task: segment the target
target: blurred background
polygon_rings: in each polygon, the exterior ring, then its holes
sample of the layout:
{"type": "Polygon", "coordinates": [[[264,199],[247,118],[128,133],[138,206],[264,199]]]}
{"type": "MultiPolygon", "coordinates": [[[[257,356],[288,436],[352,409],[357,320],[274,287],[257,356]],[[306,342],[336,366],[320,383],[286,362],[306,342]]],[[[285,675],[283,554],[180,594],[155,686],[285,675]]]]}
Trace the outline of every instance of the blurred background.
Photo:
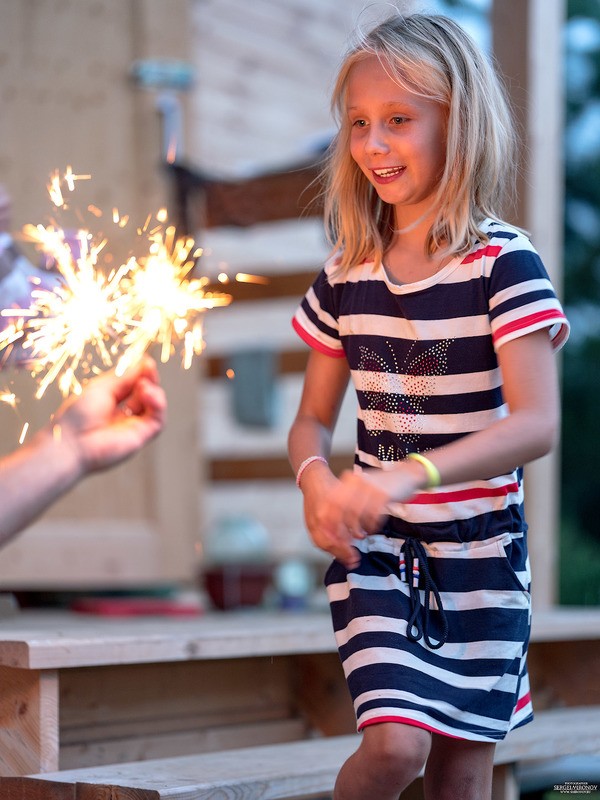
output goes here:
{"type": "MultiPolygon", "coordinates": [[[[135,461],[83,484],[0,554],[0,589],[51,603],[68,594],[95,591],[165,591],[194,586],[211,569],[228,561],[266,567],[281,602],[301,602],[312,589],[325,562],[304,533],[301,503],[285,454],[285,437],[298,402],[306,351],[288,324],[295,307],[328,252],[311,183],[333,131],[328,100],[337,63],[353,31],[389,14],[391,3],[353,0],[89,0],[0,0],[0,180],[11,199],[10,233],[32,264],[39,257],[18,235],[25,223],[45,222],[50,214],[46,186],[50,174],[67,166],[93,177],[74,201],[129,213],[138,224],[164,206],[180,232],[193,235],[204,251],[196,270],[232,293],[232,306],[206,313],[206,352],[187,372],[173,359],[161,369],[171,405],[168,431],[135,461]],[[259,276],[258,282],[235,282],[238,273],[259,276]]],[[[563,438],[560,452],[532,467],[526,477],[537,604],[597,605],[600,601],[600,523],[598,514],[600,429],[596,416],[600,379],[600,2],[593,0],[432,0],[395,4],[403,8],[440,11],[458,19],[497,59],[514,102],[524,142],[514,220],[530,230],[565,304],[574,331],[561,357],[563,384],[563,438]]],[[[42,425],[58,402],[56,393],[34,402],[26,376],[0,370],[0,387],[16,391],[21,400],[16,410],[0,405],[1,452],[14,448],[24,419],[42,425]]],[[[347,396],[334,446],[336,467],[351,463],[354,433],[354,402],[347,396]]],[[[125,233],[116,246],[115,259],[130,246],[125,233]]]]}

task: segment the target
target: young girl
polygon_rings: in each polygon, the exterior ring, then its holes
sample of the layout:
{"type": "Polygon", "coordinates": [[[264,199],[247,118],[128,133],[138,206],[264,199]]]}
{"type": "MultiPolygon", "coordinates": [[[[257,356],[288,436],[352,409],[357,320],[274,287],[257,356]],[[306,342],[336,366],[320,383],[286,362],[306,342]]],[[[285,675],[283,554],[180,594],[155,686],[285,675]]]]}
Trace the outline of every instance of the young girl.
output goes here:
{"type": "Polygon", "coordinates": [[[290,459],[304,497],[306,523],[314,543],[335,557],[326,577],[336,638],[362,736],[360,747],[341,769],[334,794],[335,800],[394,800],[425,766],[424,789],[428,800],[489,800],[495,742],[532,718],[526,661],[530,622],[529,574],[521,465],[547,453],[555,443],[559,425],[559,402],[553,353],[568,337],[568,324],[537,253],[523,233],[501,220],[501,206],[514,162],[512,122],[499,81],[483,54],[457,24],[442,16],[417,14],[390,18],[361,39],[342,64],[332,99],[341,126],[329,156],[325,220],[332,235],[333,255],[304,298],[292,324],[311,348],[302,399],[289,436],[290,459]],[[359,402],[354,470],[335,478],[327,463],[332,432],[350,376],[359,402]]]}

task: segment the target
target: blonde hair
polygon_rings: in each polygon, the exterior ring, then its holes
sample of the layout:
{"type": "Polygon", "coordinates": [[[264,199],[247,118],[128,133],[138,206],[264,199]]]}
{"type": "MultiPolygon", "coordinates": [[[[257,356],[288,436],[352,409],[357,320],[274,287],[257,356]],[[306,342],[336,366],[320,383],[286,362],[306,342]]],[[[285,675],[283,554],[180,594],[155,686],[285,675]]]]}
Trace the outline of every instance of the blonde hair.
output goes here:
{"type": "Polygon", "coordinates": [[[430,255],[439,250],[447,254],[460,255],[467,251],[475,239],[486,242],[487,237],[480,227],[486,217],[498,218],[513,186],[516,143],[515,128],[502,84],[488,60],[462,28],[452,20],[442,15],[412,14],[395,16],[383,22],[361,38],[346,56],[340,69],[332,96],[332,110],[339,123],[339,130],[329,150],[324,171],[324,199],[326,227],[333,250],[338,253],[340,270],[372,258],[378,264],[391,243],[395,223],[393,206],[383,202],[350,155],[350,127],[345,108],[349,74],[356,63],[375,55],[388,73],[403,88],[444,105],[447,115],[445,168],[437,192],[437,214],[428,233],[426,249],[430,255]]]}

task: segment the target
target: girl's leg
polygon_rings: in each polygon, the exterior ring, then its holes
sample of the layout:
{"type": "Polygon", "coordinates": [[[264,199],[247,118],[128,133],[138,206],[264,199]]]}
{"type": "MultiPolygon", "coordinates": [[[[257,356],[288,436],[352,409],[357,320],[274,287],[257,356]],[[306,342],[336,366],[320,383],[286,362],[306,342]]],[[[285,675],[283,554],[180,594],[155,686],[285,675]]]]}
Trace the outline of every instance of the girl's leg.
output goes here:
{"type": "Polygon", "coordinates": [[[431,742],[431,734],[421,728],[397,723],[380,723],[368,726],[363,730],[362,741],[358,749],[344,764],[337,778],[333,796],[334,800],[392,800],[397,800],[401,792],[417,777],[427,758],[431,742]]]}
{"type": "Polygon", "coordinates": [[[491,800],[493,764],[495,743],[484,743],[452,738],[436,734],[432,735],[432,744],[424,775],[424,792],[426,800],[491,800]]]}

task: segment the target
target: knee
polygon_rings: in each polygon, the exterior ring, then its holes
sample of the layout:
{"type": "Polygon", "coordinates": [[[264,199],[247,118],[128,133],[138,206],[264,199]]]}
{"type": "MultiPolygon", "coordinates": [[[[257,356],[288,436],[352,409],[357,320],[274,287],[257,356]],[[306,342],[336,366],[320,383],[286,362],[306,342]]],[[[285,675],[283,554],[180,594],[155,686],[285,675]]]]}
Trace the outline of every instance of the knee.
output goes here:
{"type": "Polygon", "coordinates": [[[373,770],[391,784],[401,784],[405,787],[418,776],[424,766],[430,750],[431,738],[428,732],[417,727],[396,723],[383,723],[371,726],[365,730],[363,743],[368,751],[368,762],[373,765],[373,770]]]}

